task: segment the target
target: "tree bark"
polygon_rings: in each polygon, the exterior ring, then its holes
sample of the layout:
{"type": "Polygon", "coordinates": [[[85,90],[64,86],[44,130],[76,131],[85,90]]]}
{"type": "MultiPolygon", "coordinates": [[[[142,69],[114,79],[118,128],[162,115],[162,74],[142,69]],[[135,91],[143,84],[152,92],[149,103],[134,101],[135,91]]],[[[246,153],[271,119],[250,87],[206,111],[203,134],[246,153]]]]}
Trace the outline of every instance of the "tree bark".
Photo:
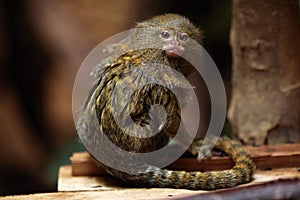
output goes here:
{"type": "Polygon", "coordinates": [[[255,0],[251,1],[243,0],[234,0],[231,33],[230,37],[233,56],[232,93],[228,116],[234,135],[240,139],[246,144],[260,145],[265,143],[270,144],[292,142],[300,142],[300,46],[300,27],[299,4],[298,0],[255,0]]]}

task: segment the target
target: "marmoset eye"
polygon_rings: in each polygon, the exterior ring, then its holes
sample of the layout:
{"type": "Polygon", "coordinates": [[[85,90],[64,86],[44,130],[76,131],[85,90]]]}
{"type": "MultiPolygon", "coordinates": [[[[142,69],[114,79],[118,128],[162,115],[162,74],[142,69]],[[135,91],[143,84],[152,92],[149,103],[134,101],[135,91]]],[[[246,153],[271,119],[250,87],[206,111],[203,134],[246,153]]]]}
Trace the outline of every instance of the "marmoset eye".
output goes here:
{"type": "Polygon", "coordinates": [[[164,31],[160,33],[160,36],[165,39],[168,39],[170,37],[170,33],[168,31],[164,31]]]}

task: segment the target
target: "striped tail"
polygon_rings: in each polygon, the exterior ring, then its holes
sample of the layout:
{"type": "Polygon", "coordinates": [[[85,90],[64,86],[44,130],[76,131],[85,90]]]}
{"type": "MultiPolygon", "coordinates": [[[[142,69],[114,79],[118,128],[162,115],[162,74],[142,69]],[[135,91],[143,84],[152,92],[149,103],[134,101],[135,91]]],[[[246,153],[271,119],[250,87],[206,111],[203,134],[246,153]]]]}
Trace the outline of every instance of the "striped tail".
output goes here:
{"type": "Polygon", "coordinates": [[[161,169],[153,166],[148,166],[147,172],[142,172],[136,175],[132,175],[112,169],[107,169],[107,171],[113,175],[118,177],[125,181],[138,186],[149,187],[181,188],[196,190],[211,190],[232,187],[241,184],[247,183],[251,181],[253,172],[255,170],[255,166],[250,156],[243,147],[239,144],[225,137],[223,137],[218,139],[217,144],[216,142],[215,147],[225,152],[232,158],[235,163],[235,165],[232,169],[220,171],[198,172],[174,171],[165,169],[161,169]]]}

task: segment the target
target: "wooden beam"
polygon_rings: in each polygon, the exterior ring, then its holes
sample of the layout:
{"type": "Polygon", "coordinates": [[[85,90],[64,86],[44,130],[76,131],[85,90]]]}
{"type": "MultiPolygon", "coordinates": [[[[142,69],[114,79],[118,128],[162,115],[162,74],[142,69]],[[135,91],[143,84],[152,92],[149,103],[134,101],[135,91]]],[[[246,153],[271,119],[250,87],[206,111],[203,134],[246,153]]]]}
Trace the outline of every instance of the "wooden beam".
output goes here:
{"type": "MultiPolygon", "coordinates": [[[[300,167],[300,143],[295,144],[288,144],[272,145],[256,147],[250,146],[245,147],[251,155],[256,165],[257,169],[270,169],[277,168],[300,167]]],[[[196,158],[181,158],[176,161],[167,167],[166,168],[174,170],[197,171],[220,170],[228,169],[232,167],[233,163],[231,159],[227,157],[214,157],[202,160],[200,164],[196,158]]],[[[87,152],[75,152],[70,159],[72,163],[72,176],[93,176],[102,175],[106,173],[104,169],[99,166],[98,167],[87,152]]]]}

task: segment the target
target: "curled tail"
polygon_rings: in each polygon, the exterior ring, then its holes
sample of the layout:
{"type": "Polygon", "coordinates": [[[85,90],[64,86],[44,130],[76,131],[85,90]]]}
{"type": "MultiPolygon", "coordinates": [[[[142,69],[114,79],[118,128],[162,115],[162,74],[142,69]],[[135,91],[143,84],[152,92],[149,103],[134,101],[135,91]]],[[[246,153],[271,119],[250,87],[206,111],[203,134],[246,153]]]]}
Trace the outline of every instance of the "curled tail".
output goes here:
{"type": "Polygon", "coordinates": [[[153,166],[147,166],[147,172],[143,172],[133,175],[113,169],[107,169],[107,171],[113,175],[118,177],[125,181],[138,186],[151,187],[183,188],[188,189],[198,190],[200,189],[205,190],[209,190],[233,187],[237,185],[247,183],[251,181],[253,172],[255,170],[255,166],[250,156],[243,147],[239,144],[225,137],[223,137],[218,139],[216,143],[215,147],[223,151],[229,155],[233,160],[235,164],[233,168],[228,170],[218,171],[198,172],[174,171],[165,169],[161,169],[153,166]]]}

